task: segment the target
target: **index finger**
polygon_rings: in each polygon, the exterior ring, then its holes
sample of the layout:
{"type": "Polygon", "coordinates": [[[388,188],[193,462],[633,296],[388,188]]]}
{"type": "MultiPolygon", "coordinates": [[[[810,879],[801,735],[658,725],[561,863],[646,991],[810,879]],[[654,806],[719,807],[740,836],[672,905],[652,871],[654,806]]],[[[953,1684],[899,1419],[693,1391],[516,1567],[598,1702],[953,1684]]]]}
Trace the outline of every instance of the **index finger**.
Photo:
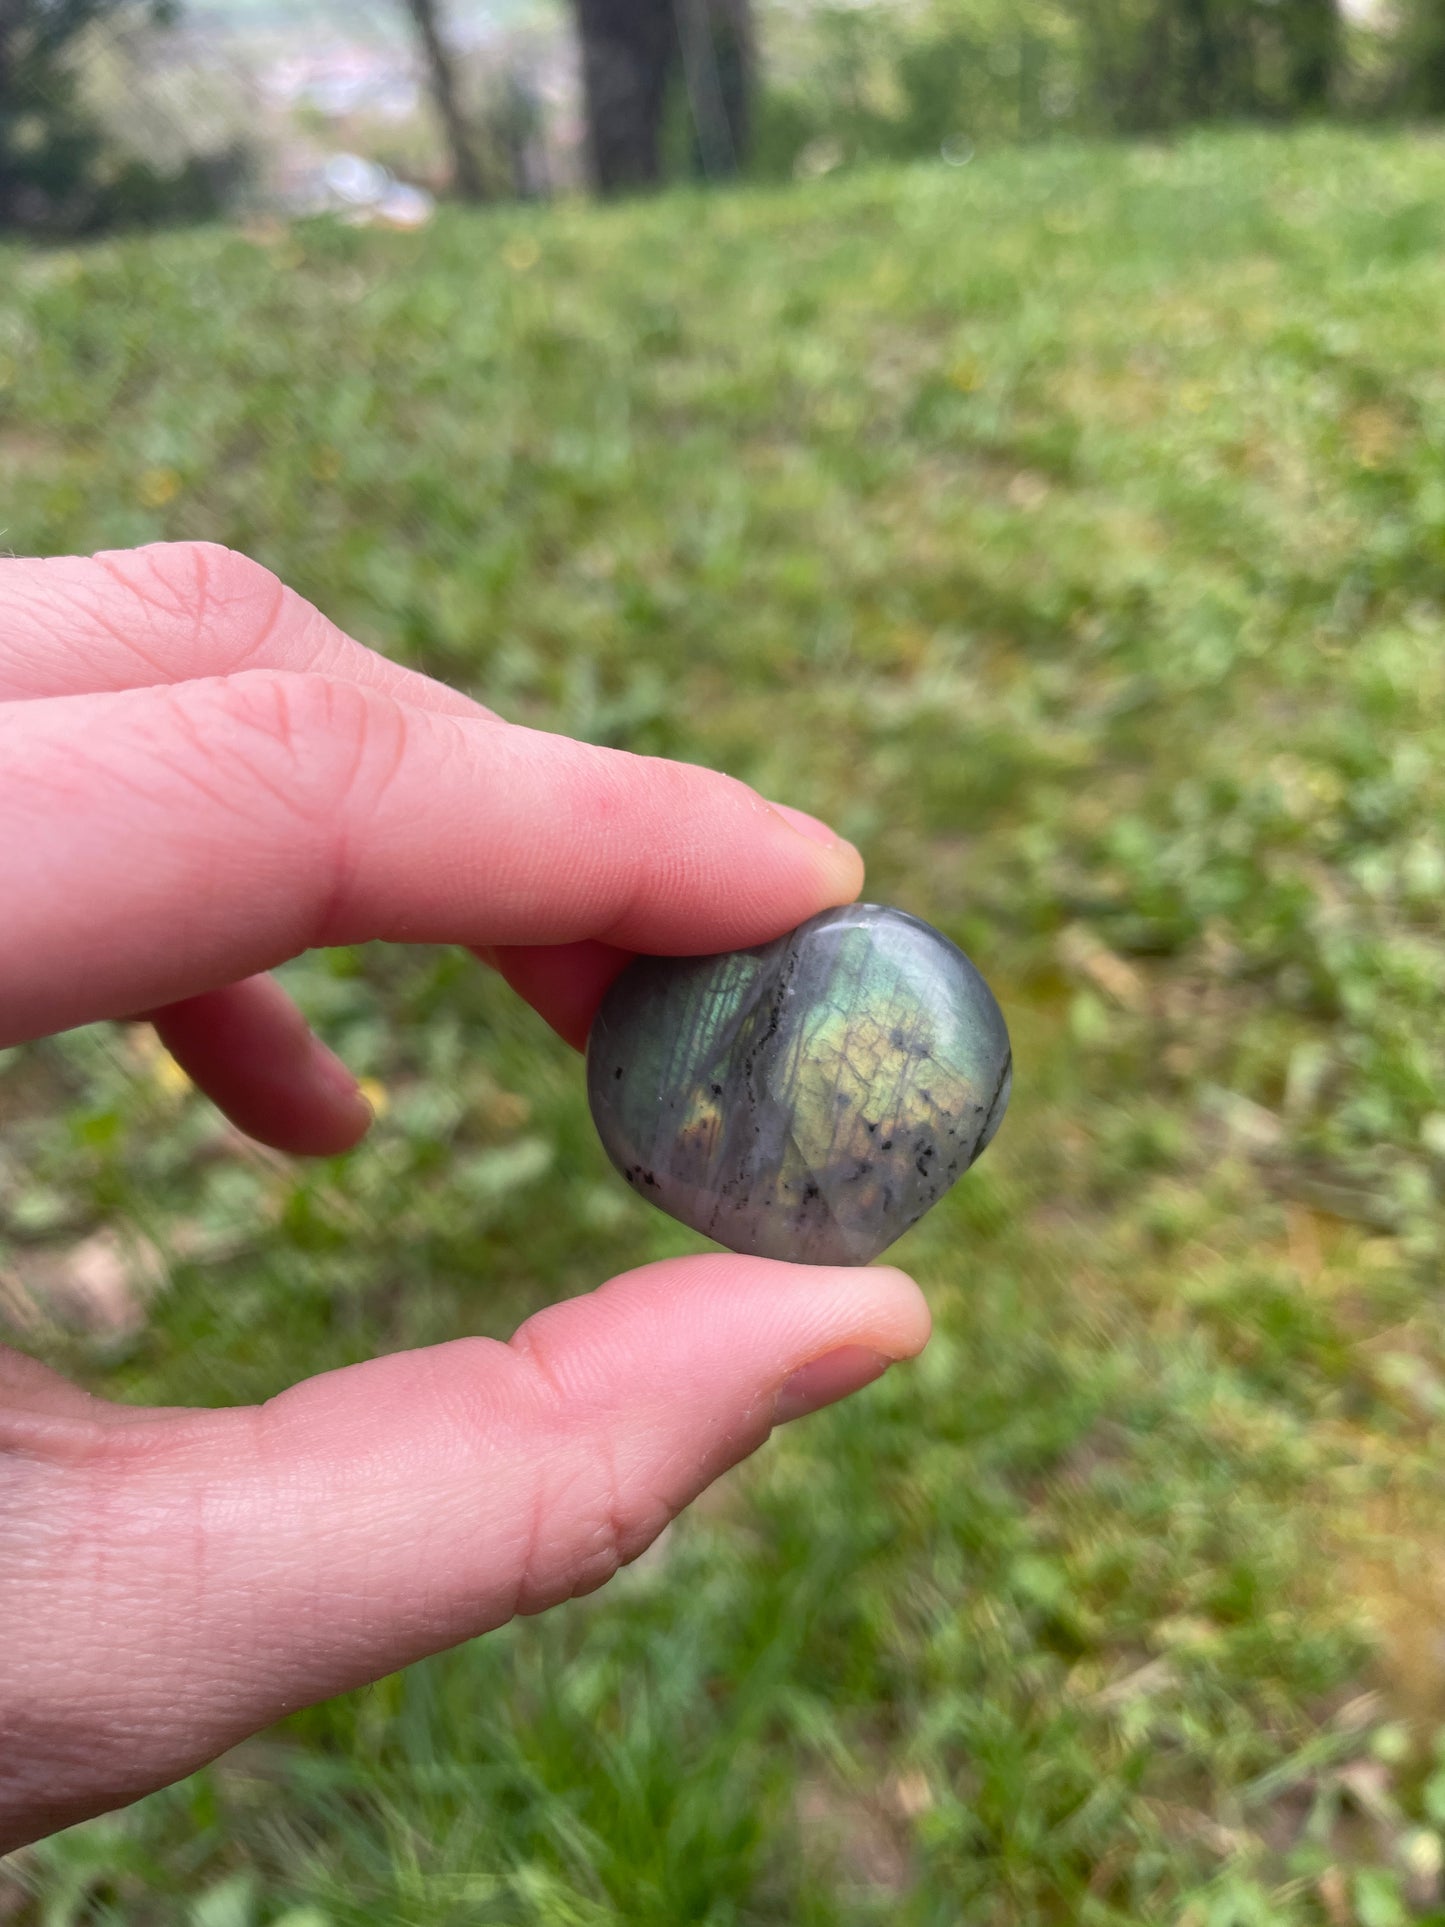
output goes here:
{"type": "Polygon", "coordinates": [[[0,957],[0,1043],[162,1006],[265,970],[309,947],[380,940],[489,946],[566,944],[589,938],[622,949],[693,954],[762,942],[858,892],[863,866],[852,846],[804,835],[745,784],[706,769],[589,746],[513,725],[414,708],[378,691],[324,677],[261,671],[168,688],[0,705],[0,900],[6,904],[7,942],[0,957]]]}

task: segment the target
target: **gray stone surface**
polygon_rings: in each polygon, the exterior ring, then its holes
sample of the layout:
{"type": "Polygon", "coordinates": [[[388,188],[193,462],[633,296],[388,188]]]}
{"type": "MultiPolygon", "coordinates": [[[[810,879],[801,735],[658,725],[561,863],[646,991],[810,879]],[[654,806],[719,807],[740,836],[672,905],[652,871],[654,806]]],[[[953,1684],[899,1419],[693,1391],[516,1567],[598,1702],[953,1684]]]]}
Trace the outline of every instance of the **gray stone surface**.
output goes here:
{"type": "Polygon", "coordinates": [[[898,909],[862,904],[827,911],[770,944],[717,957],[637,958],[611,987],[594,1022],[587,1049],[588,1098],[603,1145],[628,1184],[674,1217],[737,1251],[810,1263],[864,1264],[887,1248],[940,1197],[987,1146],[1003,1117],[1011,1086],[1011,1054],[1005,1022],[991,991],[969,959],[936,929],[898,909]]]}

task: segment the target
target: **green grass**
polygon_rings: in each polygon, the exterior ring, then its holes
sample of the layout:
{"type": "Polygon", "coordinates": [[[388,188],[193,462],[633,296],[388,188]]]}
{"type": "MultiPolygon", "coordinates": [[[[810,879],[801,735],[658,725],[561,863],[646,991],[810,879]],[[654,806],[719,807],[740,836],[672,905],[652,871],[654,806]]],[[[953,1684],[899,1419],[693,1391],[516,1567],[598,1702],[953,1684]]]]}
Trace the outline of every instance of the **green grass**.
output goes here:
{"type": "MultiPolygon", "coordinates": [[[[299,1717],[178,1788],[28,1852],[0,1873],[0,1917],[28,1922],[719,1927],[1171,1922],[1180,1927],[1443,1920],[1445,1327],[1441,1311],[1445,944],[1445,144],[1327,134],[1031,152],[768,194],[441,219],[423,236],[207,233],[0,261],[0,538],[22,553],[204,534],[251,550],[367,641],[477,692],[514,719],[717,765],[838,822],[869,858],[869,893],[938,921],[996,983],[1016,1037],[1015,1107],[986,1161],[896,1250],[930,1294],[939,1334],[921,1363],[771,1443],[607,1591],[299,1717]]],[[[201,1402],[260,1398],[305,1372],[466,1331],[505,1332],[533,1306],[693,1241],[613,1179],[586,1119],[580,1063],[461,955],[357,952],[312,959],[289,975],[327,1036],[392,1099],[368,1148],[317,1168],[241,1156],[131,1039],[87,1033],[1,1059],[0,1267],[31,1347],[115,1396],[201,1402]],[[171,1269],[141,1328],[112,1337],[68,1329],[23,1282],[104,1220],[154,1239],[171,1269]]]]}

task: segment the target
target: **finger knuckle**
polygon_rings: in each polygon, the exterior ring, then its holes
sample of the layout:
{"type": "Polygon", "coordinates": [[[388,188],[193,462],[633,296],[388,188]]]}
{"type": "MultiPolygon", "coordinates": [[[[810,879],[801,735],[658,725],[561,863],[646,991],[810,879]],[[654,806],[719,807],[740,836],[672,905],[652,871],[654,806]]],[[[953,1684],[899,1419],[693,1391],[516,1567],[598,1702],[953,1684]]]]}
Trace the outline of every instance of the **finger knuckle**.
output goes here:
{"type": "Polygon", "coordinates": [[[534,1391],[540,1429],[548,1445],[534,1456],[526,1542],[521,1553],[513,1612],[524,1615],[539,1613],[562,1601],[594,1591],[642,1553],[674,1516],[675,1508],[636,1465],[624,1476],[619,1462],[615,1418],[596,1404],[568,1397],[550,1363],[546,1344],[524,1328],[511,1345],[534,1391]]]}
{"type": "Polygon", "coordinates": [[[307,607],[266,568],[248,556],[211,541],[184,541],[102,553],[72,566],[55,584],[78,618],[77,646],[92,648],[101,684],[116,680],[115,661],[120,660],[122,684],[141,671],[141,680],[166,682],[242,668],[267,646],[294,609],[307,607]]]}
{"type": "Polygon", "coordinates": [[[317,672],[263,669],[238,673],[221,680],[217,691],[221,709],[236,728],[260,743],[309,761],[317,749],[361,722],[361,710],[352,700],[360,691],[317,672]]]}
{"type": "Polygon", "coordinates": [[[262,622],[284,593],[282,585],[270,570],[246,555],[211,541],[190,540],[98,555],[94,560],[113,581],[150,612],[187,624],[193,631],[203,626],[219,629],[224,619],[242,615],[262,622]]]}
{"type": "Polygon", "coordinates": [[[248,791],[274,800],[294,815],[311,822],[328,823],[377,801],[401,757],[406,727],[404,710],[392,699],[349,682],[310,671],[256,670],[179,689],[173,698],[210,776],[220,775],[240,795],[248,791]]]}
{"type": "Polygon", "coordinates": [[[534,1511],[527,1549],[521,1563],[513,1611],[522,1616],[543,1612],[565,1600],[594,1592],[638,1556],[670,1519],[671,1512],[642,1500],[635,1490],[623,1491],[606,1435],[586,1439],[584,1450],[574,1445],[554,1463],[537,1467],[532,1500],[534,1511]]]}
{"type": "Polygon", "coordinates": [[[269,569],[246,554],[210,540],[189,540],[151,545],[134,552],[135,561],[157,579],[169,585],[179,599],[192,606],[206,603],[214,598],[230,602],[241,601],[274,592],[279,582],[269,569]]]}

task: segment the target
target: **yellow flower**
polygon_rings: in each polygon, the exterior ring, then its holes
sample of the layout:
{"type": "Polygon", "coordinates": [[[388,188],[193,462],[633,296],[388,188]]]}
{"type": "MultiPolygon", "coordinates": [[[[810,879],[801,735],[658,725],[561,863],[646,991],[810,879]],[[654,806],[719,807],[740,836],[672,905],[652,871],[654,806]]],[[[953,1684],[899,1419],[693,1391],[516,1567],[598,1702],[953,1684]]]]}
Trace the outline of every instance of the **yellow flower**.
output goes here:
{"type": "Polygon", "coordinates": [[[156,1084],[167,1096],[176,1097],[182,1096],[192,1088],[192,1080],[176,1060],[162,1048],[157,1053],[152,1066],[152,1075],[156,1084]]]}
{"type": "Polygon", "coordinates": [[[380,1080],[369,1076],[363,1076],[357,1080],[359,1090],[369,1104],[375,1117],[379,1119],[385,1115],[389,1107],[389,1097],[386,1089],[380,1080]]]}
{"type": "Polygon", "coordinates": [[[175,470],[167,467],[157,467],[144,470],[138,479],[136,492],[139,503],[145,508],[158,509],[170,503],[180,491],[181,479],[175,470]]]}

